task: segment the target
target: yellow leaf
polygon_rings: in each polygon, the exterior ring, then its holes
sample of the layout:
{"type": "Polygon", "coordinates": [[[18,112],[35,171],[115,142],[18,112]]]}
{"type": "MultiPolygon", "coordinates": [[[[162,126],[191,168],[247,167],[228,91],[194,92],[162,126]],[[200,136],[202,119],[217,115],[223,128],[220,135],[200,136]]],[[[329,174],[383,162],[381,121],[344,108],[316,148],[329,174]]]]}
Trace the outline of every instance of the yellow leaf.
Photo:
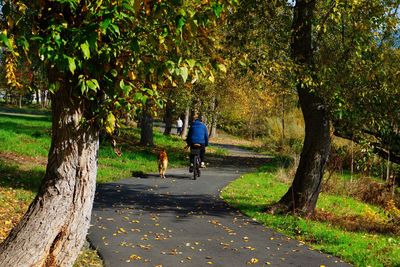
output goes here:
{"type": "Polygon", "coordinates": [[[246,263],[249,264],[255,264],[259,262],[260,261],[256,258],[252,258],[251,260],[246,263]]]}
{"type": "Polygon", "coordinates": [[[219,69],[220,70],[225,73],[227,72],[227,69],[225,65],[223,64],[219,64],[217,65],[219,69]]]}
{"type": "Polygon", "coordinates": [[[105,127],[108,134],[113,134],[115,129],[116,121],[116,119],[114,115],[110,112],[107,116],[105,124],[105,127]]]}
{"type": "Polygon", "coordinates": [[[141,258],[141,257],[135,254],[132,254],[130,257],[131,260],[140,260],[141,258]]]}
{"type": "Polygon", "coordinates": [[[132,80],[136,80],[136,75],[133,71],[129,71],[128,73],[128,77],[132,80]]]}
{"type": "Polygon", "coordinates": [[[208,79],[213,83],[215,82],[215,78],[213,74],[211,72],[211,74],[208,79]]]}

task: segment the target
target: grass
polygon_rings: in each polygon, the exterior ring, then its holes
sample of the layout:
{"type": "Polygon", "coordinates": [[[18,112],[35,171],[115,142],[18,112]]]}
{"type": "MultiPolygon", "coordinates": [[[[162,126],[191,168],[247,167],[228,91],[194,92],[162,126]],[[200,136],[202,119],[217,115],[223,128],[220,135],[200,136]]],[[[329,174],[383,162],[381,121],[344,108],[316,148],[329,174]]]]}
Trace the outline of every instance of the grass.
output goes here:
{"type": "MultiPolygon", "coordinates": [[[[36,193],[45,174],[45,168],[51,140],[51,118],[45,113],[37,115],[33,114],[16,114],[24,111],[17,110],[11,114],[0,114],[0,242],[4,240],[11,229],[15,226],[26,211],[36,193]]],[[[181,138],[174,136],[165,136],[155,131],[154,135],[155,147],[140,147],[138,143],[140,133],[138,129],[125,128],[121,130],[121,134],[118,140],[118,145],[123,154],[119,158],[107,142],[102,143],[99,150],[97,183],[102,183],[114,181],[132,176],[136,172],[157,172],[157,165],[156,154],[161,149],[167,149],[171,168],[184,166],[188,163],[187,152],[184,148],[185,144],[181,138]]],[[[75,266],[103,266],[96,252],[85,246],[75,266]]],[[[210,153],[224,155],[226,151],[216,148],[209,148],[210,153]]]]}
{"type": "MultiPolygon", "coordinates": [[[[272,215],[261,212],[264,206],[275,202],[287,191],[289,185],[278,180],[276,175],[280,164],[276,161],[258,172],[245,175],[239,179],[233,182],[224,189],[221,195],[223,199],[233,206],[239,209],[245,214],[270,227],[289,236],[305,242],[315,249],[338,256],[344,260],[357,266],[400,266],[400,239],[398,235],[387,233],[380,233],[359,229],[349,230],[344,226],[338,226],[332,222],[329,216],[321,220],[311,219],[306,220],[292,215],[272,215]]],[[[364,203],[358,200],[338,195],[322,194],[317,204],[317,210],[343,219],[354,218],[364,218],[366,224],[385,222],[385,213],[382,208],[364,203]]]]}

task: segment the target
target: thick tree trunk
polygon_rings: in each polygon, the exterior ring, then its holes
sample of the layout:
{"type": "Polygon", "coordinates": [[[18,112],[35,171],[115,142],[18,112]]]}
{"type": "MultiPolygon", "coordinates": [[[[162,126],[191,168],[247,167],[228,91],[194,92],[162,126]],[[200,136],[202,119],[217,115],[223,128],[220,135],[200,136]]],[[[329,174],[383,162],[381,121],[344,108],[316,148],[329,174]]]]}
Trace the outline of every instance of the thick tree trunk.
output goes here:
{"type": "Polygon", "coordinates": [[[180,135],[184,138],[186,138],[189,125],[190,108],[188,106],[185,111],[184,121],[182,131],[182,135],[180,135]]]}
{"type": "MultiPolygon", "coordinates": [[[[300,82],[297,86],[297,89],[305,123],[305,138],[298,168],[293,182],[288,191],[277,204],[269,208],[269,212],[288,212],[292,211],[301,215],[309,216],[313,214],[321,188],[322,181],[325,164],[327,161],[330,149],[330,132],[329,121],[323,100],[314,93],[310,89],[306,84],[300,82]]],[[[292,56],[295,62],[307,68],[312,67],[312,61],[313,57],[311,37],[313,13],[315,6],[315,0],[297,0],[294,12],[294,18],[292,26],[292,56]]]]}
{"type": "Polygon", "coordinates": [[[166,105],[165,110],[165,114],[164,118],[165,124],[164,135],[170,135],[171,133],[173,122],[173,106],[171,101],[169,100],[168,99],[166,105]]]}
{"type": "Polygon", "coordinates": [[[52,133],[52,142],[48,157],[48,162],[45,176],[38,194],[19,223],[11,232],[7,238],[0,246],[0,266],[72,266],[84,242],[89,226],[95,190],[97,168],[98,140],[98,128],[91,125],[80,125],[88,104],[69,95],[69,88],[61,88],[52,98],[52,114],[53,118],[52,133]]]}
{"type": "Polygon", "coordinates": [[[143,109],[141,120],[141,137],[140,144],[144,146],[152,146],[154,145],[153,136],[153,119],[151,111],[151,103],[152,102],[148,101],[147,102],[143,109]]]}

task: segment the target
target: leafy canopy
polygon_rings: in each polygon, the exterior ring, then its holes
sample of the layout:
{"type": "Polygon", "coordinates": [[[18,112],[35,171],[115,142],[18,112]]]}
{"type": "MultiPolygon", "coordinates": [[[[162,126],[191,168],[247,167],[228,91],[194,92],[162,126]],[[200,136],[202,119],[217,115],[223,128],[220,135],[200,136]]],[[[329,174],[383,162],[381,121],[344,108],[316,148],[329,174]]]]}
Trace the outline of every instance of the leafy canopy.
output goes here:
{"type": "MultiPolygon", "coordinates": [[[[94,104],[96,116],[106,123],[108,131],[112,131],[116,123],[116,115],[137,108],[149,98],[158,98],[158,91],[166,86],[170,86],[179,82],[188,82],[210,75],[212,68],[207,59],[198,60],[190,51],[190,47],[212,46],[212,31],[222,19],[225,7],[236,1],[182,0],[159,1],[145,0],[99,0],[95,1],[83,0],[10,0],[5,2],[2,9],[3,15],[0,42],[5,49],[11,66],[22,56],[27,57],[30,62],[39,62],[47,67],[51,91],[64,90],[67,86],[74,96],[84,99],[94,104]]],[[[10,84],[18,85],[15,76],[10,75],[10,84]]]]}

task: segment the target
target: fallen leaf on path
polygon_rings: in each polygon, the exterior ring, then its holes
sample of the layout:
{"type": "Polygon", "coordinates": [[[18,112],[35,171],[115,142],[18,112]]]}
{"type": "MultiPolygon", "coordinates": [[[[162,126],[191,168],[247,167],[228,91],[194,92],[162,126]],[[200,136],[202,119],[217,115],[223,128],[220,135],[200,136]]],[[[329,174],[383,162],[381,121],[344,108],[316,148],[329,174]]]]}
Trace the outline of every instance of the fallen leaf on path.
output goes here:
{"type": "Polygon", "coordinates": [[[133,255],[130,255],[130,259],[133,260],[141,260],[141,257],[135,254],[131,254],[133,255]]]}
{"type": "Polygon", "coordinates": [[[260,261],[256,258],[252,258],[251,260],[246,263],[249,264],[255,264],[259,262],[260,261]]]}

